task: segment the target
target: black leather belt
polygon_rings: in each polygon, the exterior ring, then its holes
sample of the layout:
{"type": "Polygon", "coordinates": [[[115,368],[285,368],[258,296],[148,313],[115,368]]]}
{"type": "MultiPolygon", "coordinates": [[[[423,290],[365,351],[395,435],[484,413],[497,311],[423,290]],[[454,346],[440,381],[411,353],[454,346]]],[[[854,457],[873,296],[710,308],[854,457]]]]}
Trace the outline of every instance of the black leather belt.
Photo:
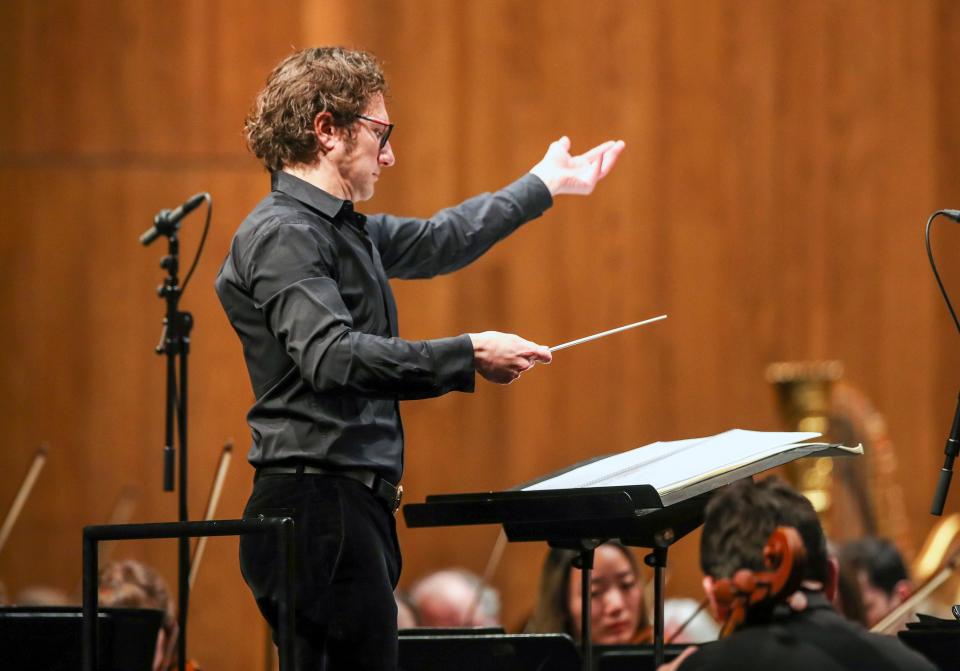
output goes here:
{"type": "Polygon", "coordinates": [[[335,469],[309,465],[291,465],[289,466],[265,466],[257,469],[257,475],[292,474],[314,474],[345,477],[361,483],[371,490],[373,494],[385,502],[394,514],[399,509],[403,493],[403,485],[395,485],[385,480],[377,472],[367,469],[335,469]]]}

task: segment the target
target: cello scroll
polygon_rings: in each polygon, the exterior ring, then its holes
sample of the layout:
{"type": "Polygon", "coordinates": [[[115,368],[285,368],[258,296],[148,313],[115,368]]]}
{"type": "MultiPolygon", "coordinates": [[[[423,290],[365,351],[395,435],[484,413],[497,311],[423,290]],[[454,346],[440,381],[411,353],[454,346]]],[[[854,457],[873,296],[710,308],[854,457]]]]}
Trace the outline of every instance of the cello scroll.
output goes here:
{"type": "Polygon", "coordinates": [[[773,605],[786,599],[800,588],[805,567],[806,551],[798,531],[791,527],[777,527],[770,536],[762,552],[766,571],[753,571],[749,569],[740,569],[730,578],[717,580],[714,586],[714,594],[718,605],[727,615],[720,633],[721,638],[728,636],[746,620],[751,611],[772,609],[773,605]]]}

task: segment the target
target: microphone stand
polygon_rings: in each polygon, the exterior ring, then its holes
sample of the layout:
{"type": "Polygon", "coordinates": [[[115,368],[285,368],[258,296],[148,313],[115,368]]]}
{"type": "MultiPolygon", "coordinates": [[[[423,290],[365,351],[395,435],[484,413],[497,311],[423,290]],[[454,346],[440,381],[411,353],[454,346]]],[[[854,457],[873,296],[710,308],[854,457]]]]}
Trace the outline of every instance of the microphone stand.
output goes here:
{"type": "MultiPolygon", "coordinates": [[[[940,472],[931,509],[931,514],[937,516],[942,514],[953,473],[953,466],[955,459],[960,453],[960,396],[958,396],[958,402],[949,436],[944,451],[945,457],[944,464],[940,472]]],[[[935,263],[932,249],[930,232],[932,224],[938,215],[942,215],[954,221],[960,222],[960,210],[944,209],[935,212],[928,218],[925,229],[925,243],[927,255],[935,278],[956,327],[960,332],[960,323],[941,279],[935,263]]]]}
{"type": "MultiPolygon", "coordinates": [[[[169,221],[165,210],[155,217],[155,226],[160,234],[168,238],[168,254],[161,259],[160,267],[167,271],[167,277],[157,291],[159,297],[166,302],[166,310],[160,342],[155,349],[157,355],[166,355],[165,441],[163,451],[163,491],[174,491],[174,470],[175,456],[174,415],[177,422],[176,443],[179,447],[179,521],[188,522],[187,476],[188,470],[187,412],[188,400],[188,356],[193,319],[191,313],[179,311],[179,301],[183,291],[178,279],[179,265],[179,221],[169,221]]],[[[189,589],[190,555],[189,538],[183,536],[178,539],[178,622],[179,629],[178,654],[178,671],[185,670],[189,589]]]]}

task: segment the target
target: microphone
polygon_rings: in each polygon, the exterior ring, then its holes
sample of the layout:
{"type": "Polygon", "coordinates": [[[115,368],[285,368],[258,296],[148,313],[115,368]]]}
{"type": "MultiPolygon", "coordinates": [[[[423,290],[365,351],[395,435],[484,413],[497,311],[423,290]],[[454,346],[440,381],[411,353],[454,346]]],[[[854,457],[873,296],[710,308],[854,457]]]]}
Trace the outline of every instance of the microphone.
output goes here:
{"type": "Polygon", "coordinates": [[[205,200],[209,198],[209,193],[201,192],[192,196],[185,202],[174,210],[163,209],[154,217],[154,225],[140,236],[140,243],[145,246],[149,245],[162,235],[168,235],[173,232],[180,221],[199,206],[205,200]]]}
{"type": "Polygon", "coordinates": [[[958,404],[956,409],[950,434],[944,450],[946,457],[940,473],[931,510],[931,514],[938,516],[942,515],[953,472],[953,461],[960,451],[960,396],[958,396],[958,404]]]}

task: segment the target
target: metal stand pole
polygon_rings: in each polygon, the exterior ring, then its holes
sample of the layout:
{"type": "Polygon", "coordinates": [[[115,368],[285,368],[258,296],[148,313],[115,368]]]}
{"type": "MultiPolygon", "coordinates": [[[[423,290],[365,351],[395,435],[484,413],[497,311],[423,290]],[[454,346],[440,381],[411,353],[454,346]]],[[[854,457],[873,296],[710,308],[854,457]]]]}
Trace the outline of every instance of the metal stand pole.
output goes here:
{"type": "Polygon", "coordinates": [[[654,568],[654,585],[655,589],[654,600],[654,668],[658,668],[664,662],[664,577],[667,558],[667,545],[654,548],[652,552],[644,558],[645,563],[654,568]]]}
{"type": "Polygon", "coordinates": [[[83,577],[82,581],[83,591],[82,598],[83,610],[82,633],[83,638],[82,659],[82,671],[97,671],[99,667],[98,662],[98,575],[98,568],[99,564],[97,540],[90,537],[85,533],[83,539],[83,577]]]}
{"type": "Polygon", "coordinates": [[[295,527],[293,518],[260,517],[248,519],[115,525],[98,525],[85,527],[83,531],[83,614],[81,647],[82,671],[98,671],[99,631],[97,604],[98,596],[98,542],[105,541],[140,539],[185,538],[208,536],[244,535],[254,533],[274,533],[278,546],[277,551],[280,557],[280,578],[281,587],[278,604],[280,618],[278,630],[280,671],[294,671],[293,642],[295,602],[294,585],[294,561],[295,527]]]}
{"type": "MultiPolygon", "coordinates": [[[[174,223],[162,231],[169,241],[168,253],[159,264],[168,274],[157,294],[165,300],[167,309],[160,343],[155,348],[156,353],[167,357],[164,463],[164,491],[174,491],[174,465],[176,458],[174,431],[174,417],[176,420],[176,444],[179,448],[178,478],[179,494],[178,501],[179,521],[188,522],[188,432],[187,428],[188,388],[188,361],[190,338],[193,322],[191,314],[179,311],[179,301],[182,294],[178,276],[179,256],[178,226],[174,223]]],[[[187,627],[189,601],[190,539],[182,536],[178,541],[178,670],[185,671],[187,642],[187,627]]]]}
{"type": "Polygon", "coordinates": [[[592,614],[591,585],[591,578],[594,556],[594,547],[583,547],[580,551],[580,556],[574,559],[573,565],[581,570],[581,643],[582,665],[583,671],[590,671],[592,667],[592,657],[591,618],[592,614]]]}

